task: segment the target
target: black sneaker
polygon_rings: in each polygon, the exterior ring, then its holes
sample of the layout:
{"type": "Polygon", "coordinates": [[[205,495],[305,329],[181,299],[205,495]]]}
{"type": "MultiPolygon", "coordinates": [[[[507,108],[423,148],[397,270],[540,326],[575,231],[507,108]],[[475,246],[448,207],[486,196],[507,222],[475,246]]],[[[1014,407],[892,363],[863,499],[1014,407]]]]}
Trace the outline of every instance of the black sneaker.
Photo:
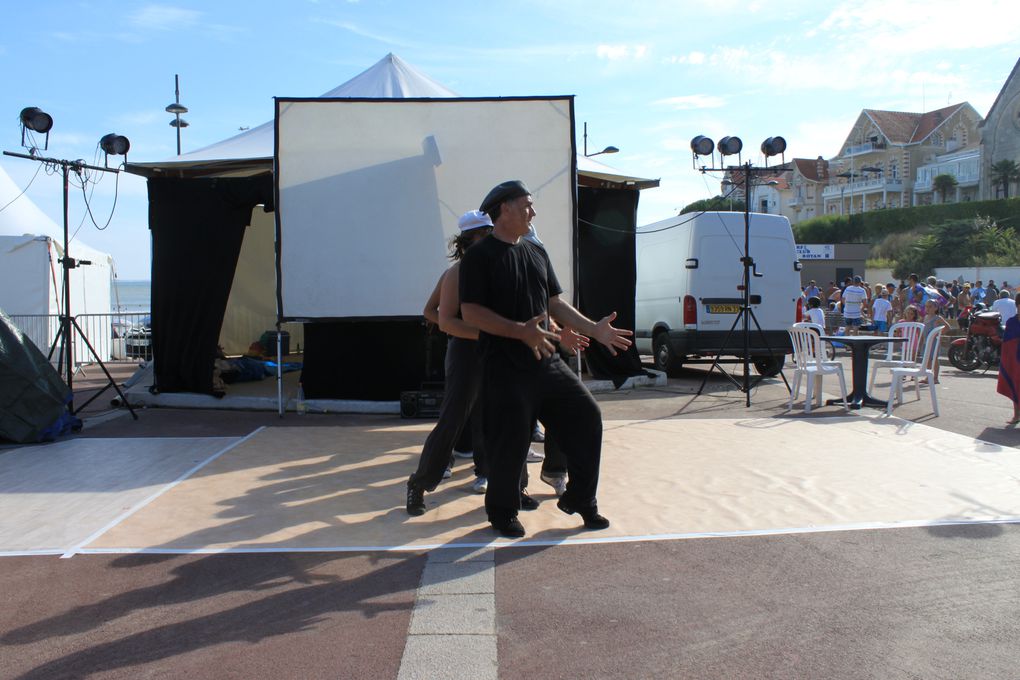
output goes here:
{"type": "Polygon", "coordinates": [[[530,496],[525,489],[521,489],[520,494],[520,504],[521,510],[530,511],[538,509],[540,504],[539,501],[530,496]]]}
{"type": "Polygon", "coordinates": [[[426,510],[424,499],[424,489],[413,483],[413,474],[408,480],[407,484],[406,499],[406,510],[409,515],[415,516],[419,516],[424,514],[426,510]]]}
{"type": "Polygon", "coordinates": [[[491,527],[502,536],[508,538],[521,538],[525,536],[525,529],[516,516],[513,516],[504,520],[490,520],[491,527]]]}
{"type": "Polygon", "coordinates": [[[594,504],[586,508],[580,508],[572,506],[561,497],[557,502],[557,507],[562,511],[569,515],[577,513],[581,516],[584,521],[585,528],[593,530],[600,530],[608,528],[610,524],[609,520],[598,513],[597,506],[594,504]]]}

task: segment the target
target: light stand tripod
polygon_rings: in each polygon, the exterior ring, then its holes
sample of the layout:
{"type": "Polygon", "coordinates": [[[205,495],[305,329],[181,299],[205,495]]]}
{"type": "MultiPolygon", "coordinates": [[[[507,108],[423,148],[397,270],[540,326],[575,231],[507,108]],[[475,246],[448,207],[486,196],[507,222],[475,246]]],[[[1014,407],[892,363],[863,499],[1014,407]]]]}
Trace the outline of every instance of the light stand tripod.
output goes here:
{"type": "MultiPolygon", "coordinates": [[[[755,168],[750,161],[738,165],[743,175],[744,197],[744,245],[741,260],[743,271],[741,290],[742,294],[740,308],[696,394],[701,395],[713,370],[717,369],[745,395],[745,408],[751,405],[750,390],[766,376],[760,376],[751,383],[750,368],[750,322],[753,322],[762,344],[768,352],[770,364],[775,365],[777,355],[772,349],[751,307],[751,303],[760,303],[761,297],[751,295],[751,283],[753,278],[759,278],[764,275],[758,272],[750,251],[750,190],[752,178],[755,173],[775,173],[774,168],[755,168]],[[720,367],[720,360],[739,324],[741,325],[743,377],[741,383],[720,367]]],[[[712,155],[714,145],[710,139],[700,136],[692,139],[691,146],[695,159],[695,168],[698,155],[712,155]]],[[[782,137],[770,137],[761,145],[766,157],[784,153],[786,144],[782,137]]],[[[725,137],[719,141],[720,155],[740,154],[742,146],[741,139],[734,137],[725,137]]],[[[700,172],[721,171],[731,171],[735,168],[701,166],[700,172]]],[[[786,377],[780,372],[786,387],[790,390],[786,377]]]]}
{"type": "Polygon", "coordinates": [[[62,172],[63,188],[63,257],[59,259],[63,269],[62,295],[63,307],[61,311],[59,328],[54,338],[47,358],[51,360],[60,340],[64,342],[58,360],[58,373],[63,372],[66,385],[71,392],[71,398],[68,404],[68,410],[74,416],[112,386],[120,397],[120,402],[126,406],[136,421],[138,416],[98,355],[77,321],[71,314],[70,271],[79,266],[91,264],[91,262],[72,258],[69,251],[68,207],[69,189],[69,174],[72,170],[79,175],[84,169],[117,173],[117,169],[87,165],[81,161],[69,161],[4,151],[4,155],[26,159],[61,167],[62,172]],[[76,332],[108,379],[107,385],[89,398],[76,410],[74,406],[73,381],[74,370],[72,329],[76,332]]]}

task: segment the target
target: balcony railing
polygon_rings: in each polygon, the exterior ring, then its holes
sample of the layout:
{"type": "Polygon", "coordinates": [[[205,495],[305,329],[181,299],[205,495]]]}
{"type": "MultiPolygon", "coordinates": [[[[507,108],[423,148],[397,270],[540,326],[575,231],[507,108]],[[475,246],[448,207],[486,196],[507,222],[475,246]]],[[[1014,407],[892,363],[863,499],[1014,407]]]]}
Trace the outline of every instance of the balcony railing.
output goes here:
{"type": "Polygon", "coordinates": [[[893,179],[889,180],[881,178],[877,178],[840,185],[832,185],[828,186],[823,189],[823,198],[827,199],[838,198],[841,194],[845,197],[851,194],[857,195],[874,193],[879,192],[901,192],[903,189],[903,182],[898,179],[893,179]]]}
{"type": "Polygon", "coordinates": [[[853,145],[849,146],[843,155],[846,156],[853,156],[877,150],[885,149],[886,145],[885,142],[873,142],[869,141],[861,144],[853,145]]]}

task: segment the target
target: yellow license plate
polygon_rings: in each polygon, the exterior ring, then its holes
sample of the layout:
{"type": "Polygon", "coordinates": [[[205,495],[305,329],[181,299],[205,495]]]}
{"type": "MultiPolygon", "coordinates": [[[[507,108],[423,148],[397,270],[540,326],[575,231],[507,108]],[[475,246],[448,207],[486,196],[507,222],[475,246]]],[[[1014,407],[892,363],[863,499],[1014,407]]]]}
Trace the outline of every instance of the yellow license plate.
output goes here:
{"type": "Polygon", "coordinates": [[[730,304],[707,304],[707,312],[713,314],[735,314],[740,312],[740,305],[730,304]]]}

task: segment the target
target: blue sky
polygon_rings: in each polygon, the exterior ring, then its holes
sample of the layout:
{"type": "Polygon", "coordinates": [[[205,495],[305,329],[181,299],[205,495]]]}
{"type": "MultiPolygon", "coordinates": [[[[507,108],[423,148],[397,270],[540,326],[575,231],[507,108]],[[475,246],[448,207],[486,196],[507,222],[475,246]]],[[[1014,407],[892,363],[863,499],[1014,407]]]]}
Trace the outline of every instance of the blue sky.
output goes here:
{"type": "MultiPolygon", "coordinates": [[[[1020,15],[1013,0],[981,0],[966,4],[936,0],[828,2],[788,0],[782,3],[718,0],[709,3],[680,1],[524,0],[509,3],[391,0],[262,0],[158,3],[51,0],[34,9],[17,2],[5,5],[0,42],[0,149],[22,152],[18,114],[24,106],[39,106],[55,118],[48,156],[94,162],[97,139],[111,131],[130,137],[132,161],[158,160],[175,156],[175,133],[163,108],[173,101],[174,73],[181,74],[181,102],[191,110],[181,143],[186,153],[272,119],[274,96],[317,96],[352,78],[391,51],[462,96],[574,95],[579,149],[582,122],[588,122],[589,151],[613,144],[622,152],[599,159],[630,174],[662,179],[661,188],[642,192],[639,223],[667,218],[689,202],[718,194],[718,178],[693,171],[688,142],[696,134],[741,136],[746,149],[756,149],[767,136],[782,135],[789,141],[788,157],[834,156],[861,108],[924,111],[967,100],[984,116],[1020,55],[1016,38],[1020,15]]],[[[121,279],[149,279],[149,241],[144,180],[122,175],[111,225],[100,232],[86,216],[76,238],[113,254],[121,279]]],[[[61,220],[61,182],[42,171],[26,194],[57,222],[61,220]]],[[[100,227],[110,218],[116,182],[109,175],[93,189],[91,206],[100,227]]],[[[20,188],[27,186],[40,166],[31,161],[2,157],[0,163],[20,188]]],[[[70,225],[74,232],[86,211],[80,190],[70,196],[70,225]]]]}

